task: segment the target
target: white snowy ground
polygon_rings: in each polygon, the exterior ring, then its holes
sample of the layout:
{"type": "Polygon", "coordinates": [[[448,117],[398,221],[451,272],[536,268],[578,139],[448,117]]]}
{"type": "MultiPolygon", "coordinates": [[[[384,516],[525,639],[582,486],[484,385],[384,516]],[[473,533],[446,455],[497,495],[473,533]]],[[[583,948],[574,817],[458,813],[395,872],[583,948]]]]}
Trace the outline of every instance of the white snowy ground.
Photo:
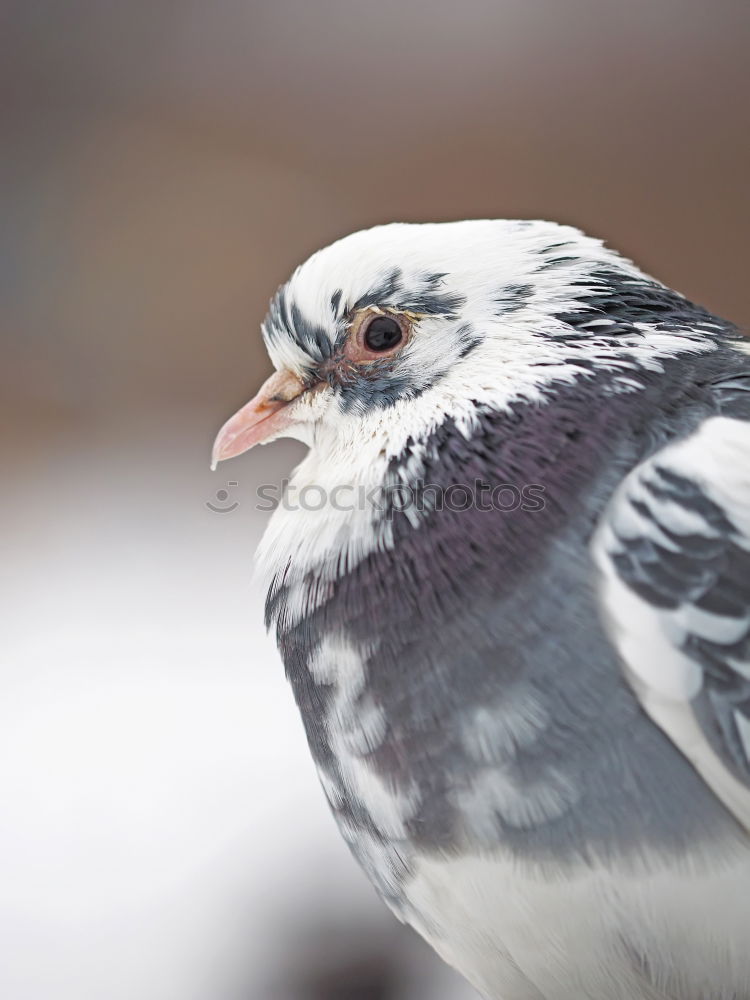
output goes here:
{"type": "Polygon", "coordinates": [[[139,428],[100,427],[73,434],[48,429],[22,454],[9,454],[2,493],[4,626],[0,672],[0,997],[20,1000],[306,1000],[311,969],[320,966],[322,978],[382,954],[394,969],[390,996],[405,1000],[461,1000],[475,995],[384,909],[349,856],[326,810],[276,650],[261,626],[261,595],[252,587],[252,553],[266,516],[253,511],[256,482],[277,482],[302,452],[285,443],[259,450],[212,475],[206,465],[212,428],[197,420],[152,418],[139,428]],[[229,501],[241,503],[232,513],[214,514],[203,505],[233,478],[229,501]]]}

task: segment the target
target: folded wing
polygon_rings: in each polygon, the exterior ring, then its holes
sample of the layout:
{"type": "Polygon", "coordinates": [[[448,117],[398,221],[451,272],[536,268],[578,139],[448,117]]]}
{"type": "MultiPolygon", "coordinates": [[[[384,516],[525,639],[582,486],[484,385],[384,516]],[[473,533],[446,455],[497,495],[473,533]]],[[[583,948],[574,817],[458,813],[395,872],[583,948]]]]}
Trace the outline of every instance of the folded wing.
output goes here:
{"type": "Polygon", "coordinates": [[[750,420],[717,415],[706,420],[690,437],[665,447],[630,473],[606,509],[591,547],[600,574],[602,608],[610,634],[619,651],[626,675],[645,710],[689,759],[714,792],[750,831],[750,420]]]}

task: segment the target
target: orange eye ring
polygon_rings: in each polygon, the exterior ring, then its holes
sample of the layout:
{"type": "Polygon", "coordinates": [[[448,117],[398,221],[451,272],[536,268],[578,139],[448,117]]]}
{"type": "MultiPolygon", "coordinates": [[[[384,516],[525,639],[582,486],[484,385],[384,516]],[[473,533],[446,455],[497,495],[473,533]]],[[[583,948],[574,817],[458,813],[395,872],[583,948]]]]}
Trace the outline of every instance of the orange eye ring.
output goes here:
{"type": "Polygon", "coordinates": [[[408,341],[412,327],[411,319],[406,314],[374,308],[364,310],[355,317],[345,349],[346,356],[353,361],[366,362],[392,356],[400,351],[408,341]]]}

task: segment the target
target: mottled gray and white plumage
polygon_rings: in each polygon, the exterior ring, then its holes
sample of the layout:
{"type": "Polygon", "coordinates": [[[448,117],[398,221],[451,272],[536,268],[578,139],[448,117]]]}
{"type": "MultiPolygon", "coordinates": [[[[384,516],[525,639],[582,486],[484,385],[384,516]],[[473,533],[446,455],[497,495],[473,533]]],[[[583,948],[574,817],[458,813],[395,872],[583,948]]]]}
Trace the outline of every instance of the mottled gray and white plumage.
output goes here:
{"type": "Polygon", "coordinates": [[[348,845],[386,901],[487,997],[496,1000],[746,1000],[750,995],[750,351],[735,329],[577,230],[544,222],[475,221],[436,225],[388,225],[352,235],[312,256],[277,293],[262,331],[277,373],[218,436],[217,461],[285,433],[311,446],[289,486],[311,500],[276,510],[259,553],[268,578],[267,617],[276,634],[326,796],[348,845]]]}

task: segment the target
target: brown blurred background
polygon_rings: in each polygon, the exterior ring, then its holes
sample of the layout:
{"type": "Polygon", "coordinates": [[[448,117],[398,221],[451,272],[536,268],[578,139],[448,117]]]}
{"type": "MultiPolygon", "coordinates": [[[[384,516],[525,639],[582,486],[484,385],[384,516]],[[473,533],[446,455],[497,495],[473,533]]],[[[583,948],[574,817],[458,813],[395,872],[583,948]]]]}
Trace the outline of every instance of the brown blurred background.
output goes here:
{"type": "Polygon", "coordinates": [[[12,955],[0,969],[4,995],[23,1000],[59,995],[190,999],[464,997],[465,988],[392,924],[352,866],[323,808],[275,652],[259,626],[259,597],[250,581],[252,547],[264,524],[252,501],[257,483],[278,480],[301,452],[281,442],[210,477],[206,461],[213,433],[269,370],[257,331],[269,297],[300,259],[343,233],[382,221],[539,216],[572,223],[606,239],[664,281],[742,325],[750,320],[747,268],[750,7],[745,0],[406,0],[275,0],[128,0],[6,0],[0,7],[0,308],[5,606],[9,613],[3,651],[2,882],[0,918],[12,955]],[[213,514],[204,506],[224,485],[241,505],[230,517],[213,514]]]}

